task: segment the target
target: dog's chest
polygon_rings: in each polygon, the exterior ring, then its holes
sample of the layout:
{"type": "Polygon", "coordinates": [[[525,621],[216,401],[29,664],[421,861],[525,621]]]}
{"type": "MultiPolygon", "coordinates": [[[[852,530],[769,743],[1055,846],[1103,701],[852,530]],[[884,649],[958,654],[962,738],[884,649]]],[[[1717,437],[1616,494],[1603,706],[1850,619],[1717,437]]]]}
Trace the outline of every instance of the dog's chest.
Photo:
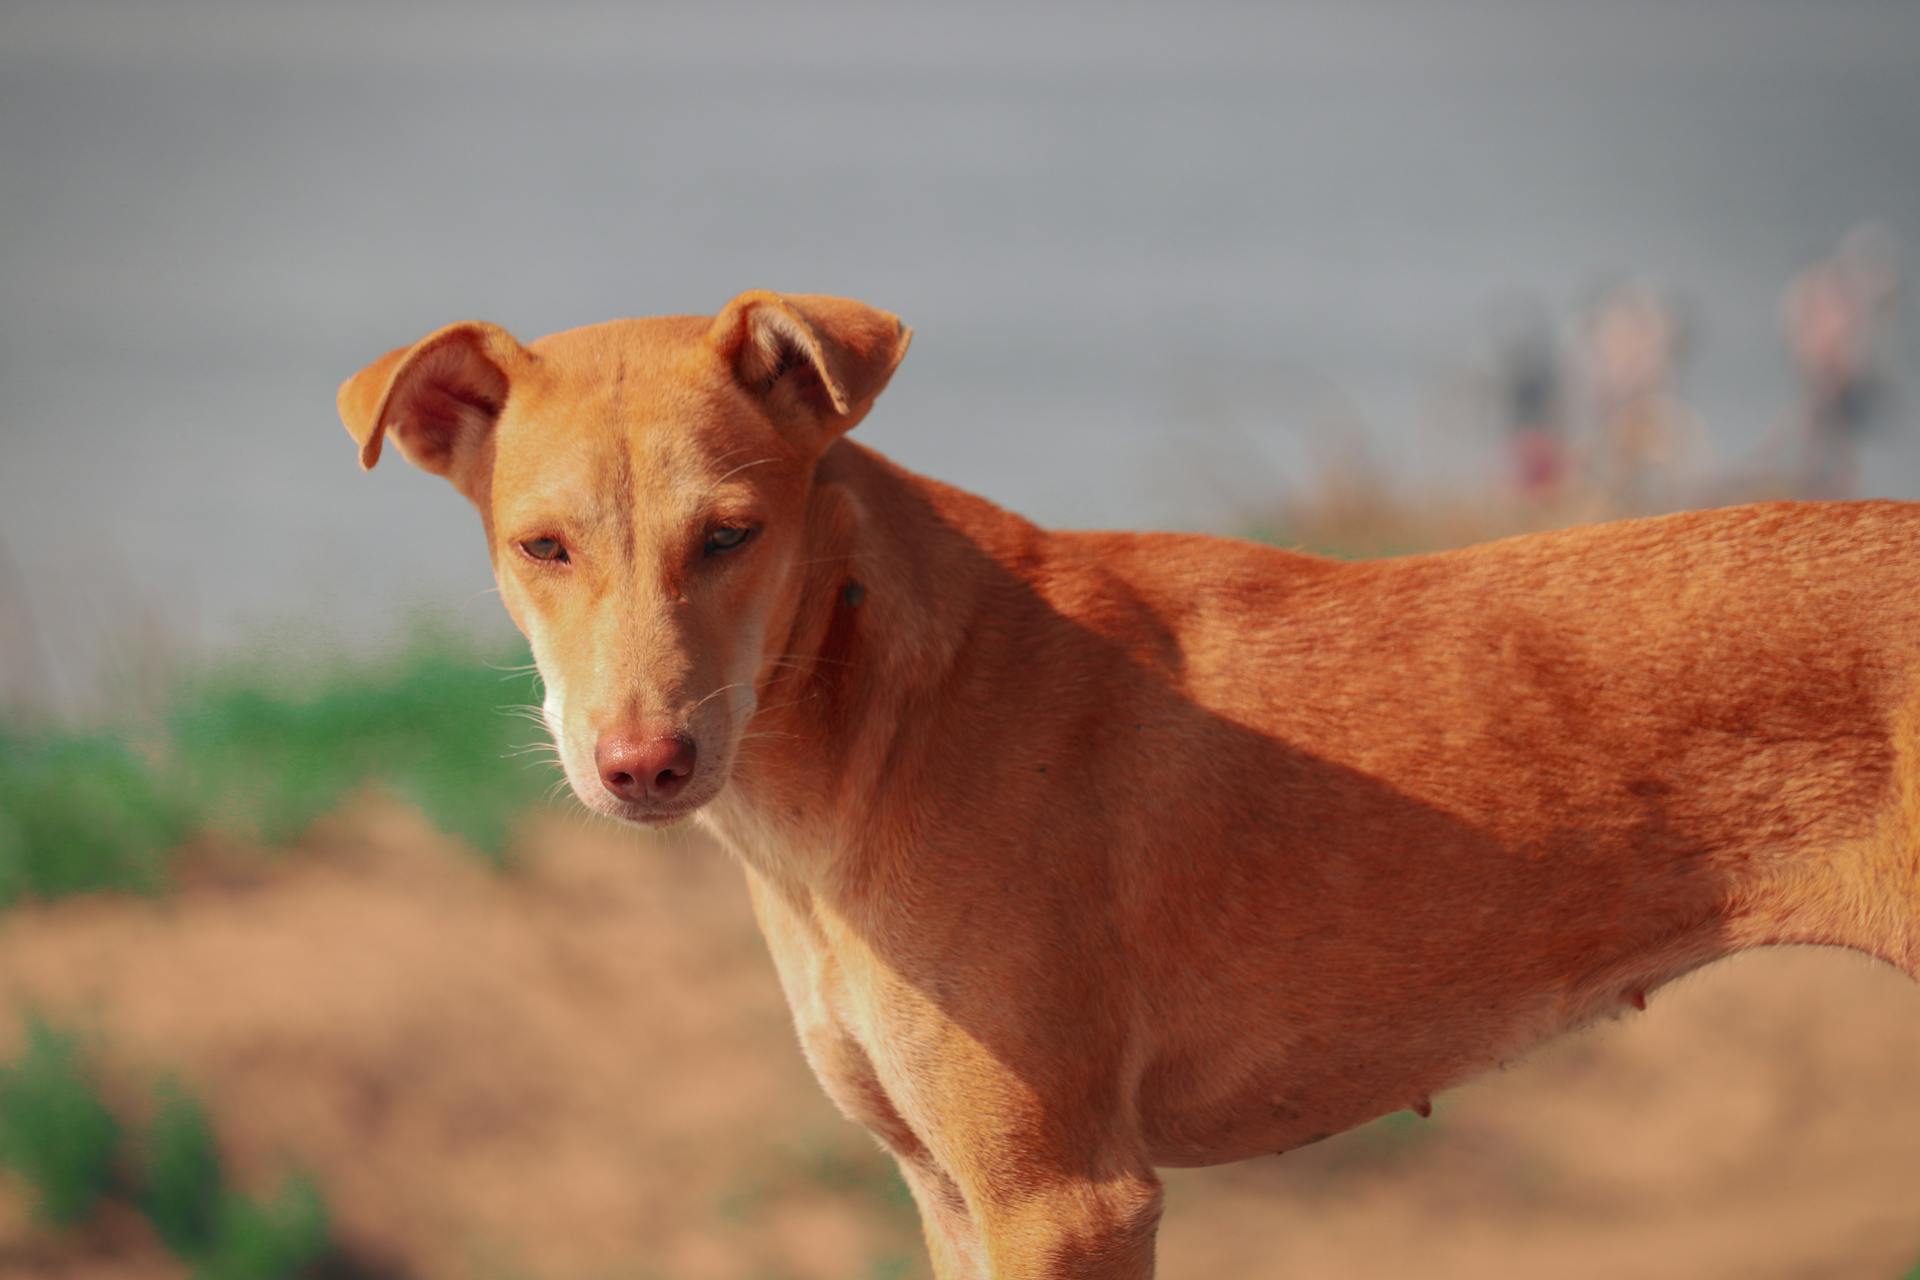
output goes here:
{"type": "Polygon", "coordinates": [[[752,872],[748,876],[755,910],[793,1016],[802,1050],[829,1097],[851,1119],[871,1130],[899,1155],[913,1156],[923,1147],[885,1083],[875,1056],[883,1050],[865,1030],[859,994],[830,937],[804,909],[752,872]]]}

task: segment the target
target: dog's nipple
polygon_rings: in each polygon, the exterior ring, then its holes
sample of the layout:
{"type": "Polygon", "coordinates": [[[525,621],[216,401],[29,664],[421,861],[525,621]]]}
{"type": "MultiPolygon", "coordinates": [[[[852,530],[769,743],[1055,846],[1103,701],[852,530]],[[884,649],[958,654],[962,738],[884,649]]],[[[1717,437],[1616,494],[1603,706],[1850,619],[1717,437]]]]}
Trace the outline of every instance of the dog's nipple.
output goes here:
{"type": "Polygon", "coordinates": [[[846,605],[851,608],[858,608],[865,599],[866,591],[863,585],[856,581],[848,581],[843,590],[843,599],[846,605]]]}

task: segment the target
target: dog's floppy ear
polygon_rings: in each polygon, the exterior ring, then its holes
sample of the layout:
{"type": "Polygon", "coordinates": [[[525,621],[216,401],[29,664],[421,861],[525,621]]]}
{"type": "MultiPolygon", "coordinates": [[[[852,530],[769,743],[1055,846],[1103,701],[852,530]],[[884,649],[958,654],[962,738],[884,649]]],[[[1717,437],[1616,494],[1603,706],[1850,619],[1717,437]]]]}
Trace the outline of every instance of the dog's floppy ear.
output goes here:
{"type": "Polygon", "coordinates": [[[707,339],[728,363],[740,384],[764,403],[774,420],[810,422],[823,444],[859,423],[888,382],[907,350],[913,333],[896,316],[848,298],[753,291],[736,296],[714,321],[707,339]]]}
{"type": "Polygon", "coordinates": [[[340,417],[359,446],[362,468],[372,469],[380,455],[384,436],[390,435],[404,458],[427,471],[460,480],[457,470],[491,429],[505,405],[513,375],[531,356],[505,329],[481,322],[464,322],[444,327],[413,345],[391,351],[343,383],[336,398],[340,417]]]}

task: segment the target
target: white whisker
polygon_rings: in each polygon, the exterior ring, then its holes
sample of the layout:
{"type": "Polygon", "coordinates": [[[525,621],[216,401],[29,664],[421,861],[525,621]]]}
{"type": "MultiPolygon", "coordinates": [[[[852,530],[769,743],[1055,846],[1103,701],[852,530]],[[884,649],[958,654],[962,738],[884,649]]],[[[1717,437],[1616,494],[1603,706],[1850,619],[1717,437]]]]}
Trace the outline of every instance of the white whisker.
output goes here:
{"type": "Polygon", "coordinates": [[[777,711],[791,708],[812,700],[818,696],[817,691],[787,702],[759,708],[756,713],[756,717],[777,711]]]}
{"type": "Polygon", "coordinates": [[[774,456],[755,460],[736,466],[709,484],[702,494],[702,499],[710,494],[718,487],[729,479],[743,471],[756,466],[779,462],[784,459],[774,456]]]}
{"type": "Polygon", "coordinates": [[[705,703],[722,694],[732,689],[746,686],[750,682],[744,681],[737,681],[720,687],[706,695],[697,702],[691,710],[696,713],[705,703]]]}

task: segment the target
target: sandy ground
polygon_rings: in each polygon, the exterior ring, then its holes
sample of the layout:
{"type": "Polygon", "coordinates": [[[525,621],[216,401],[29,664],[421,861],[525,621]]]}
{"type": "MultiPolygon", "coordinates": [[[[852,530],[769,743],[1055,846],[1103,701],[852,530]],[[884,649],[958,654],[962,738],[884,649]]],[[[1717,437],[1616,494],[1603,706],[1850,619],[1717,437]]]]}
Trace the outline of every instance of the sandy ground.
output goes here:
{"type": "MultiPolygon", "coordinates": [[[[267,1187],[292,1166],[311,1170],[327,1194],[344,1244],[370,1275],[486,1280],[892,1280],[925,1274],[913,1222],[872,1145],[824,1103],[801,1060],[735,870],[706,844],[551,822],[530,831],[527,869],[504,877],[483,870],[402,810],[372,802],[321,826],[298,853],[273,862],[210,851],[177,893],[158,901],[90,899],[0,916],[0,1037],[18,1038],[18,1012],[34,1007],[80,1027],[102,1047],[112,1088],[136,1109],[151,1072],[177,1072],[209,1100],[228,1159],[248,1186],[267,1187]]],[[[1562,1042],[1525,1064],[1439,1099],[1433,1121],[1399,1118],[1283,1158],[1171,1176],[1160,1273],[1167,1277],[1899,1277],[1920,1254],[1920,989],[1856,956],[1798,951],[1742,957],[1657,994],[1650,1010],[1562,1042]]],[[[181,1275],[135,1221],[109,1215],[77,1242],[48,1239],[13,1190],[0,1197],[0,1279],[154,1280],[181,1275]]]]}

